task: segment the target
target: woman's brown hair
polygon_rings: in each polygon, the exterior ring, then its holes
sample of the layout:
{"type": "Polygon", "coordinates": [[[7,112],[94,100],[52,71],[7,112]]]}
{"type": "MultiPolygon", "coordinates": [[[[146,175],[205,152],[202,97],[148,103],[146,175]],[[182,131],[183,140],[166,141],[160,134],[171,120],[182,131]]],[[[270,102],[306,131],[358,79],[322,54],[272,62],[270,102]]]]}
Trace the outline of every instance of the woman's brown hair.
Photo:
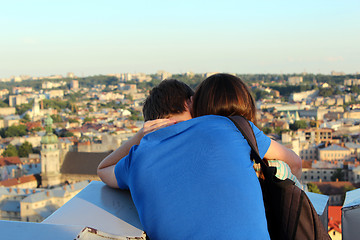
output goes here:
{"type": "Polygon", "coordinates": [[[192,113],[193,117],[197,117],[205,115],[219,115],[224,116],[239,115],[243,116],[248,120],[256,124],[256,109],[255,102],[246,84],[238,77],[228,74],[215,74],[204,80],[197,88],[193,97],[193,102],[192,113]]]}

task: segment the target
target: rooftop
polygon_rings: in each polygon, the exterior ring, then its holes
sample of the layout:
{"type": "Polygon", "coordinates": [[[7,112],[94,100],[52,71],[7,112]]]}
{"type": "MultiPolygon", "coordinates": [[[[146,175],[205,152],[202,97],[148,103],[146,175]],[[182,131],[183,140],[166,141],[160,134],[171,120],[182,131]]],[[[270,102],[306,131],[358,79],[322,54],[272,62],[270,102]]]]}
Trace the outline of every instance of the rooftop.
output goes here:
{"type": "MultiPolygon", "coordinates": [[[[125,236],[131,236],[131,239],[146,239],[136,210],[129,192],[117,189],[110,188],[103,183],[98,181],[93,181],[84,188],[84,189],[68,202],[48,217],[40,224],[24,222],[16,222],[0,221],[0,227],[2,230],[3,239],[23,239],[26,233],[26,238],[35,238],[38,240],[53,239],[55,235],[57,239],[130,239],[125,236]]],[[[328,196],[312,193],[307,193],[321,219],[326,226],[327,224],[327,218],[328,196]]]]}
{"type": "Polygon", "coordinates": [[[345,148],[335,144],[334,144],[330,146],[322,149],[319,149],[319,151],[349,151],[349,149],[347,148],[345,148]]]}

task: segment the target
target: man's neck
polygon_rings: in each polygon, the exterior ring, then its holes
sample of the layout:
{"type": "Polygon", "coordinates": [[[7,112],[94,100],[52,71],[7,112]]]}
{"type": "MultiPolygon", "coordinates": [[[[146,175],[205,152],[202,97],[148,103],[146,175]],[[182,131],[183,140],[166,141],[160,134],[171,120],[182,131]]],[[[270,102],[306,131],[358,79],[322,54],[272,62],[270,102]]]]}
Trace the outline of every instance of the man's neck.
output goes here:
{"type": "Polygon", "coordinates": [[[173,120],[177,122],[180,122],[188,120],[192,118],[190,113],[189,111],[185,111],[185,112],[179,114],[175,114],[171,115],[168,119],[173,120]]]}

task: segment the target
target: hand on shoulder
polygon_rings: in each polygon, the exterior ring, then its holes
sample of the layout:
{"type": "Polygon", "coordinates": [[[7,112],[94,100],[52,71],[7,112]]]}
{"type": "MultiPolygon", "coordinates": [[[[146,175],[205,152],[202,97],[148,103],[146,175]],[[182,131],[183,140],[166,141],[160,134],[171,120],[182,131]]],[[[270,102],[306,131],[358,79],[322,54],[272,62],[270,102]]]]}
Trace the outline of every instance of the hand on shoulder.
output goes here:
{"type": "Polygon", "coordinates": [[[144,136],[150,133],[165,127],[167,127],[175,124],[176,122],[175,120],[167,119],[154,119],[156,120],[151,120],[144,123],[143,128],[143,130],[144,136]]]}

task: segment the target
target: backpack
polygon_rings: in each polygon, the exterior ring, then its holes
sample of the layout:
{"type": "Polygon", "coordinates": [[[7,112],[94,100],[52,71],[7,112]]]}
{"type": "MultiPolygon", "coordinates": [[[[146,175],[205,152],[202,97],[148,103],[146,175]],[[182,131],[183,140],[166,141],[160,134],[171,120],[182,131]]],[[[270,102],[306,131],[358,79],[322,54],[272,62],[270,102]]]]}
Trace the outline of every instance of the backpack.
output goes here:
{"type": "Polygon", "coordinates": [[[251,148],[251,157],[255,162],[260,164],[262,173],[262,177],[258,177],[261,186],[270,238],[276,240],[308,240],[331,239],[323,225],[312,204],[304,191],[299,188],[290,179],[281,180],[275,176],[276,172],[276,167],[269,167],[266,160],[261,159],[259,154],[255,136],[251,126],[247,120],[241,116],[230,116],[229,118],[237,127],[247,141],[251,148]]]}

